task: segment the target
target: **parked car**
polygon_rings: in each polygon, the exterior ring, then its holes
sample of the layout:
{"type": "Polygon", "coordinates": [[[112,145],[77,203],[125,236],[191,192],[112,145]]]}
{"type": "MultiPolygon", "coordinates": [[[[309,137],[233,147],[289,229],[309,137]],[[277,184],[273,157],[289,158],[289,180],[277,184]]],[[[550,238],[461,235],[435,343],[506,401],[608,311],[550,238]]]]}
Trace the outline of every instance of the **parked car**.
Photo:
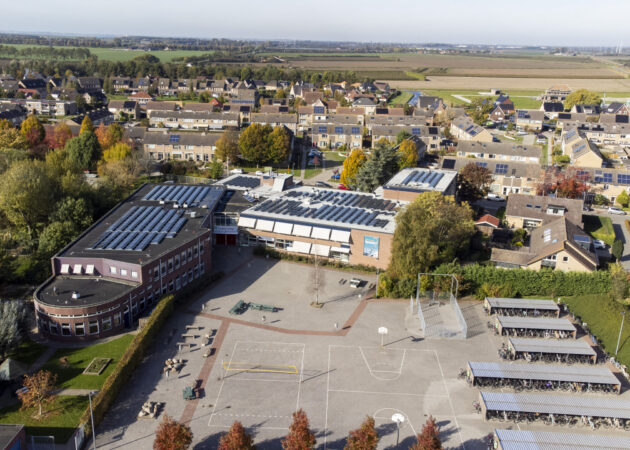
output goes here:
{"type": "Polygon", "coordinates": [[[598,239],[594,239],[593,242],[595,249],[605,249],[606,247],[606,243],[603,241],[598,239]]]}
{"type": "Polygon", "coordinates": [[[342,184],[339,184],[338,187],[338,189],[345,190],[351,190],[348,187],[342,184]]]}
{"type": "Polygon", "coordinates": [[[317,181],[316,184],[316,186],[323,187],[328,187],[328,188],[332,187],[331,185],[325,182],[321,181],[317,181]]]}
{"type": "Polygon", "coordinates": [[[607,208],[609,209],[607,210],[609,214],[624,215],[626,215],[626,212],[620,208],[612,206],[607,208]]]}
{"type": "Polygon", "coordinates": [[[487,200],[492,201],[496,201],[500,202],[505,200],[503,197],[497,194],[491,193],[490,192],[487,196],[487,200]]]}
{"type": "Polygon", "coordinates": [[[583,211],[586,212],[592,211],[593,209],[592,207],[588,205],[584,205],[583,207],[583,211]]]}

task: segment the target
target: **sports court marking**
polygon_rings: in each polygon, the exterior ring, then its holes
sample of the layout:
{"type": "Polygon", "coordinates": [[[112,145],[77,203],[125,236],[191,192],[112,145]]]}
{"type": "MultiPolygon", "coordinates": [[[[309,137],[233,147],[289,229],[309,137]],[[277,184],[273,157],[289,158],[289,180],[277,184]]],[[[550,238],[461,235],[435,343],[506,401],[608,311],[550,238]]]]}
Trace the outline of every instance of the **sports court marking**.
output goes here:
{"type": "MultiPolygon", "coordinates": [[[[379,380],[397,380],[401,376],[405,358],[406,353],[406,349],[403,349],[403,354],[400,365],[398,370],[378,370],[372,369],[368,362],[362,347],[358,346],[359,350],[366,366],[371,376],[379,380]],[[378,373],[385,373],[396,374],[398,375],[393,377],[389,376],[385,377],[376,375],[378,373]]],[[[378,367],[378,365],[374,365],[374,367],[378,367]]]]}
{"type": "MultiPolygon", "coordinates": [[[[245,414],[217,412],[217,408],[226,382],[242,381],[270,383],[297,383],[297,390],[295,412],[299,407],[299,401],[303,371],[305,347],[305,343],[269,342],[247,341],[235,341],[229,361],[222,363],[222,380],[208,423],[208,427],[229,428],[231,425],[212,424],[213,417],[247,418],[262,419],[274,419],[291,420],[291,415],[281,414],[245,414]],[[274,364],[243,362],[233,362],[234,356],[243,353],[257,353],[262,355],[266,353],[293,354],[297,356],[301,353],[298,364],[274,364]],[[288,380],[253,377],[233,377],[227,372],[236,372],[232,375],[244,373],[261,374],[265,373],[274,374],[299,375],[299,377],[288,380]],[[292,346],[300,348],[299,350],[287,349],[292,346]]],[[[258,426],[262,429],[286,430],[286,427],[258,426]]]]}

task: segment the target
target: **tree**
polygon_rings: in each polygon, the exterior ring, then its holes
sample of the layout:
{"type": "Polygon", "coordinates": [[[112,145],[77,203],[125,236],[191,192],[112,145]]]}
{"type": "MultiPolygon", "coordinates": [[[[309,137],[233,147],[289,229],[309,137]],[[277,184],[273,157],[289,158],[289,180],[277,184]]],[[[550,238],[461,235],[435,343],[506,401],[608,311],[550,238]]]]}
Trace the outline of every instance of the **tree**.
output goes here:
{"type": "Polygon", "coordinates": [[[77,234],[72,223],[55,221],[46,226],[42,231],[39,236],[38,251],[43,258],[49,258],[70,242],[77,234]]]}
{"type": "Polygon", "coordinates": [[[623,254],[624,249],[624,245],[622,241],[617,239],[613,243],[612,249],[612,253],[615,257],[617,261],[621,261],[623,254]]]}
{"type": "Polygon", "coordinates": [[[620,192],[621,193],[617,196],[616,201],[617,203],[624,208],[627,207],[630,202],[630,198],[627,193],[625,189],[620,192]]]}
{"type": "Polygon", "coordinates": [[[176,421],[167,414],[165,414],[155,433],[155,439],[153,445],[153,450],[185,450],[189,448],[192,443],[193,436],[190,427],[176,421]]]}
{"type": "Polygon", "coordinates": [[[620,301],[625,299],[628,292],[628,276],[625,270],[618,261],[617,262],[609,266],[611,281],[611,292],[612,296],[615,300],[620,301]]]}
{"type": "Polygon", "coordinates": [[[402,211],[396,218],[397,225],[394,235],[392,247],[392,255],[388,271],[393,278],[415,278],[418,272],[427,272],[438,264],[452,261],[458,253],[468,248],[470,239],[475,232],[472,211],[468,204],[458,205],[451,196],[444,196],[438,192],[426,192],[421,194],[402,211]]]}
{"type": "Polygon", "coordinates": [[[219,161],[213,161],[210,165],[209,174],[211,179],[218,179],[222,177],[223,175],[223,164],[219,161]]]}
{"type": "Polygon", "coordinates": [[[373,417],[367,416],[365,420],[359,428],[350,432],[344,450],[376,450],[379,439],[378,433],[375,428],[375,422],[373,417]]]}
{"type": "Polygon", "coordinates": [[[365,152],[361,149],[354,149],[350,154],[343,162],[343,169],[340,176],[340,182],[347,186],[354,187],[356,182],[356,177],[359,170],[364,164],[367,160],[367,156],[365,152]]]}
{"type": "Polygon", "coordinates": [[[293,413],[293,421],[290,426],[288,435],[281,442],[283,450],[305,450],[314,449],[316,442],[315,434],[309,429],[309,422],[305,413],[301,408],[299,410],[293,413]]]}
{"type": "Polygon", "coordinates": [[[238,134],[234,131],[225,131],[217,141],[216,144],[215,156],[222,162],[228,162],[228,160],[233,163],[237,162],[239,149],[238,144],[238,134]]]}
{"type": "Polygon", "coordinates": [[[586,89],[580,89],[573,92],[567,96],[564,102],[564,108],[569,110],[575,105],[585,104],[594,105],[599,105],[601,102],[601,98],[599,94],[595,92],[590,91],[586,89]]]}
{"type": "Polygon", "coordinates": [[[279,162],[286,160],[289,154],[290,148],[290,136],[288,130],[282,126],[277,126],[267,135],[268,147],[268,161],[279,162]]]}
{"type": "Polygon", "coordinates": [[[257,164],[258,165],[268,160],[268,143],[266,137],[271,132],[271,128],[268,124],[264,126],[257,123],[253,123],[248,126],[241,134],[238,141],[238,145],[242,157],[246,160],[257,164]]]}
{"type": "Polygon", "coordinates": [[[38,407],[38,417],[42,416],[44,406],[54,400],[55,396],[53,393],[57,379],[57,375],[45,370],[41,370],[32,375],[24,375],[23,387],[26,388],[17,394],[22,403],[21,409],[24,410],[34,407],[38,407]]]}
{"type": "Polygon", "coordinates": [[[141,171],[141,167],[138,161],[134,158],[127,158],[120,160],[115,160],[108,162],[103,162],[99,164],[97,169],[98,175],[106,180],[111,186],[124,192],[130,190],[139,175],[141,171]]]}
{"type": "Polygon", "coordinates": [[[417,435],[417,443],[410,447],[410,450],[442,450],[442,444],[439,435],[439,427],[433,417],[430,415],[423,427],[421,433],[417,435]]]}
{"type": "Polygon", "coordinates": [[[282,89],[278,88],[275,93],[274,98],[278,99],[282,99],[286,98],[286,92],[282,89]]]}
{"type": "Polygon", "coordinates": [[[103,153],[103,160],[107,162],[114,161],[122,160],[131,156],[131,148],[126,144],[118,142],[107,148],[103,153]]]}
{"type": "Polygon", "coordinates": [[[397,145],[402,143],[404,141],[412,137],[412,136],[409,132],[405,130],[402,130],[397,134],[396,139],[396,143],[397,145]]]}
{"type": "Polygon", "coordinates": [[[487,121],[489,115],[494,108],[494,102],[492,98],[488,97],[477,97],[466,107],[470,115],[474,122],[481,125],[487,121]]]}
{"type": "Polygon", "coordinates": [[[406,139],[399,145],[398,150],[398,162],[399,168],[412,167],[416,167],[418,162],[418,154],[417,147],[414,141],[410,139],[406,139]]]}
{"type": "Polygon", "coordinates": [[[86,132],[92,132],[94,131],[94,127],[91,120],[87,114],[86,114],[82,122],[79,134],[82,134],[86,132]]]}
{"type": "Polygon", "coordinates": [[[361,191],[366,192],[372,192],[391,178],[398,170],[398,160],[396,152],[392,147],[384,147],[379,145],[374,149],[366,162],[359,170],[356,177],[356,188],[361,191]]]}
{"type": "Polygon", "coordinates": [[[230,428],[229,431],[220,438],[219,443],[218,450],[256,450],[252,438],[246,431],[241,422],[235,421],[230,428]]]}
{"type": "Polygon", "coordinates": [[[27,142],[29,147],[32,148],[37,146],[43,142],[46,136],[45,130],[43,126],[38,119],[34,114],[30,114],[22,123],[20,129],[21,133],[27,142]]]}
{"type": "Polygon", "coordinates": [[[91,225],[93,220],[93,214],[91,206],[88,203],[84,197],[65,197],[55,205],[54,211],[50,217],[52,222],[70,222],[75,228],[77,232],[81,231],[91,225]]]}
{"type": "Polygon", "coordinates": [[[0,130],[0,149],[16,149],[21,150],[26,149],[27,145],[27,141],[26,140],[20,131],[14,128],[4,128],[0,130]]]}
{"type": "Polygon", "coordinates": [[[22,338],[26,317],[25,303],[21,300],[0,300],[0,357],[5,358],[9,352],[16,348],[22,338]]]}
{"type": "Polygon", "coordinates": [[[458,187],[459,196],[462,201],[467,201],[471,202],[487,195],[488,191],[493,179],[492,173],[488,169],[473,162],[469,163],[461,169],[458,175],[459,186],[458,187]]]}
{"type": "Polygon", "coordinates": [[[68,140],[70,140],[73,136],[72,132],[70,128],[67,124],[63,123],[59,123],[54,129],[50,136],[49,135],[47,140],[49,148],[54,149],[64,148],[68,140]]]}
{"type": "Polygon", "coordinates": [[[83,170],[93,169],[99,159],[100,159],[101,149],[97,138],[93,131],[82,131],[78,136],[69,140],[66,145],[65,150],[67,151],[69,160],[77,167],[83,170]]]}
{"type": "Polygon", "coordinates": [[[5,173],[0,176],[0,209],[11,223],[17,227],[26,228],[30,236],[34,236],[34,230],[47,221],[54,202],[54,184],[48,175],[45,164],[41,161],[27,160],[21,160],[14,163],[5,173]]]}

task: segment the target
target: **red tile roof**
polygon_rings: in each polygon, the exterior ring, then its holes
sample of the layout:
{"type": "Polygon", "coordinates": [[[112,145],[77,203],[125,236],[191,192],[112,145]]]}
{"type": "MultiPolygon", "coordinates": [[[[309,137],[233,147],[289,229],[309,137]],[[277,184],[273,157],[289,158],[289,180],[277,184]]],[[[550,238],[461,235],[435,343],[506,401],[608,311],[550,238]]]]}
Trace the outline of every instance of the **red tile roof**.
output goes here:
{"type": "Polygon", "coordinates": [[[477,225],[482,224],[488,224],[494,226],[495,228],[499,226],[500,222],[501,221],[497,218],[489,214],[485,214],[485,215],[479,218],[476,222],[477,225]]]}

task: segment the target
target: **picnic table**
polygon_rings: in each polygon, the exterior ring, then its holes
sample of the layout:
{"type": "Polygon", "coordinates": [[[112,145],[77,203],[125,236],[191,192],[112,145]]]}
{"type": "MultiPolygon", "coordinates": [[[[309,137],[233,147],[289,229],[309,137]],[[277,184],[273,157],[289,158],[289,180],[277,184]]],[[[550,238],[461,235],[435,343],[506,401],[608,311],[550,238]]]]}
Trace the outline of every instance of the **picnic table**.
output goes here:
{"type": "Polygon", "coordinates": [[[195,394],[192,387],[188,386],[184,388],[182,393],[184,401],[185,400],[192,400],[196,398],[195,394]]]}
{"type": "Polygon", "coordinates": [[[238,315],[242,314],[248,309],[249,305],[248,303],[241,299],[230,309],[229,313],[233,315],[240,314],[238,315]]]}
{"type": "Polygon", "coordinates": [[[278,312],[279,308],[269,305],[259,304],[252,302],[249,303],[249,308],[250,308],[261,311],[274,312],[278,312]]]}

